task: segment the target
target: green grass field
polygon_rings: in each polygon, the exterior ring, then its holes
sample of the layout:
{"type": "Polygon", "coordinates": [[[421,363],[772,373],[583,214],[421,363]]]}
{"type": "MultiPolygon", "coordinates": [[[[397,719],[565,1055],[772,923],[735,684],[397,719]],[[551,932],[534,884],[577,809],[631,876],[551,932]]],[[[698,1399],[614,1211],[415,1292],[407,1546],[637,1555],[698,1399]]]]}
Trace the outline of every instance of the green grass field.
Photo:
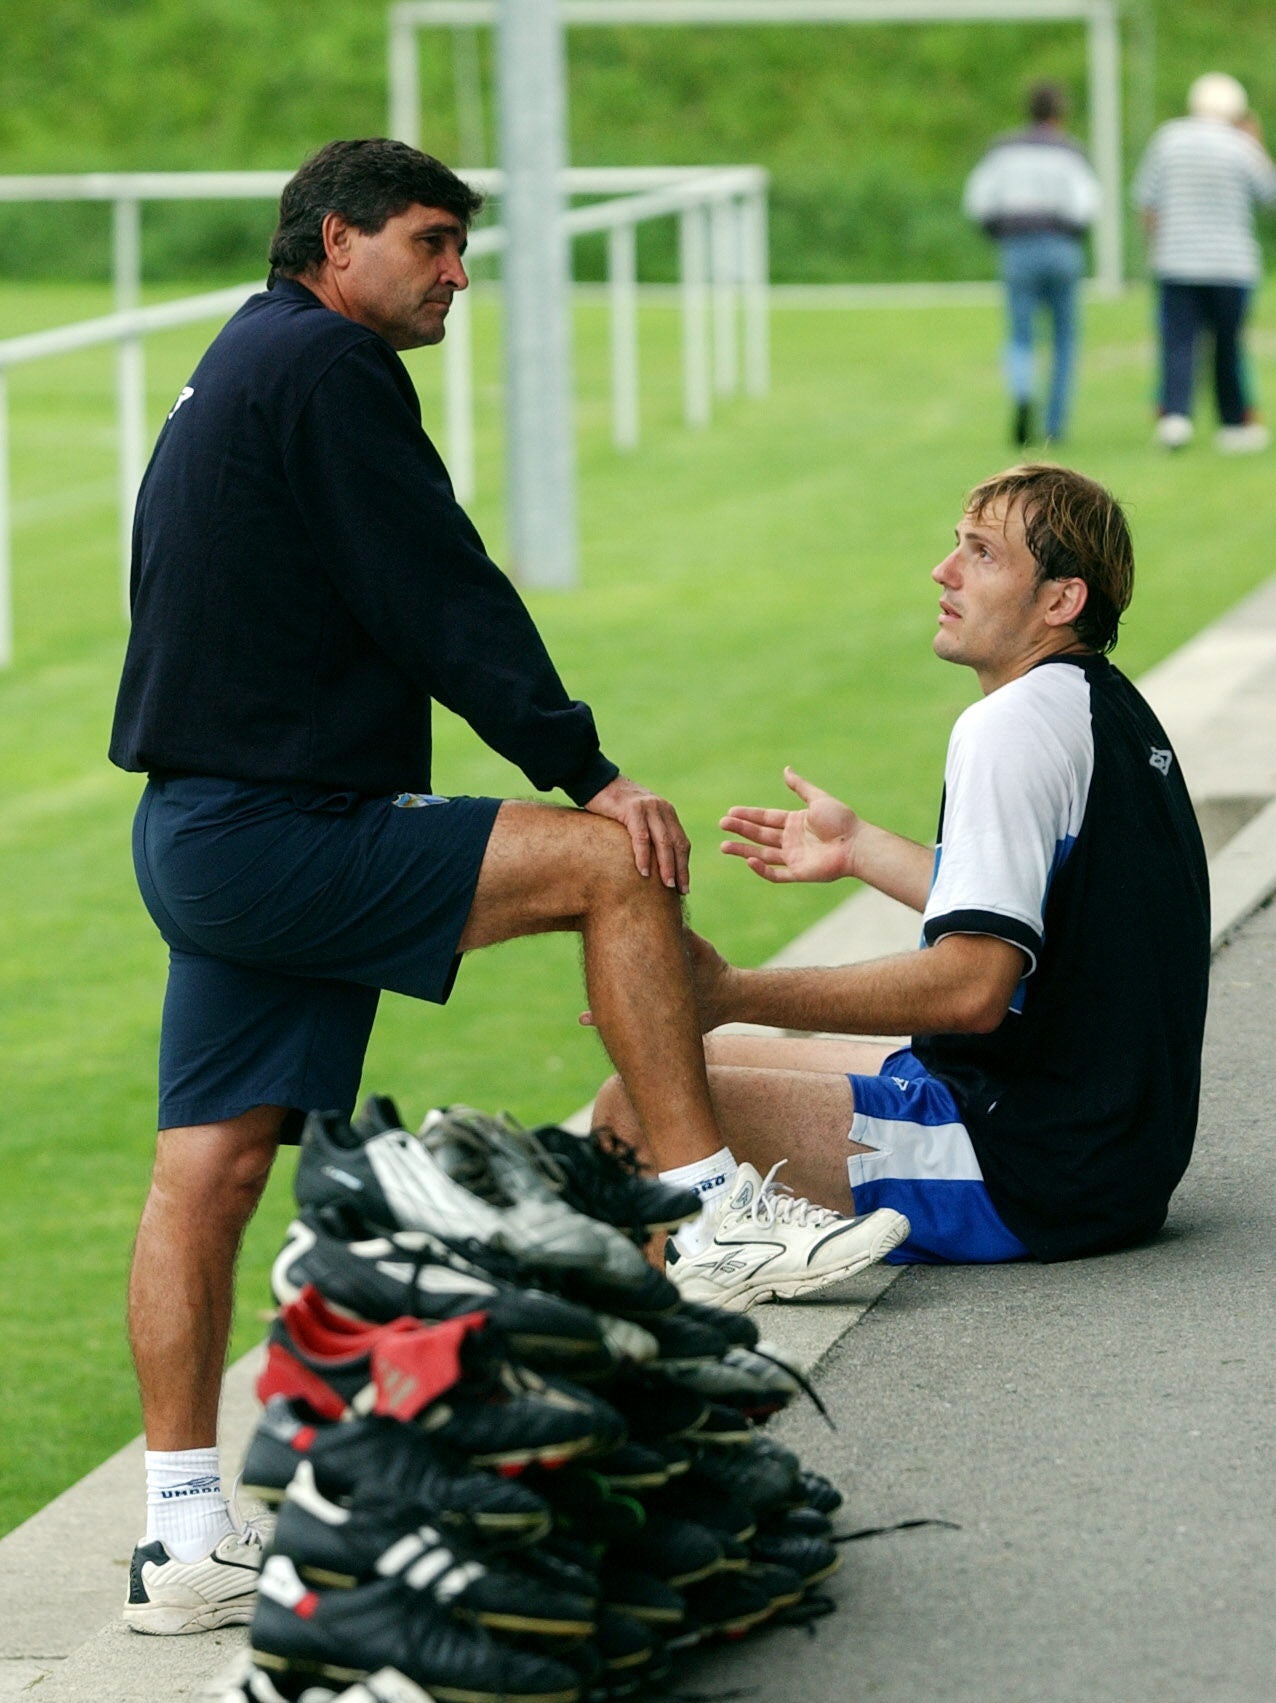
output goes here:
{"type": "MultiPolygon", "coordinates": [[[[926,571],[945,552],[963,489],[1010,459],[996,358],[1000,318],[992,305],[777,311],[773,395],[725,403],[712,430],[694,434],[680,424],[677,313],[658,302],[643,308],[643,447],[625,458],[609,447],[604,309],[583,303],[578,318],[583,589],[530,600],[570,690],[593,703],[607,748],[626,771],[675,799],[697,845],[691,919],[740,961],[762,960],[841,896],[822,889],[775,892],[716,854],[716,819],[729,803],[779,801],[781,765],[789,761],[874,816],[923,838],[931,832],[948,725],[974,683],[930,657],[936,595],[926,571]]],[[[139,783],[110,769],[103,757],[124,633],[119,607],[109,355],[98,352],[21,369],[11,376],[16,666],[0,676],[0,1058],[4,1059],[0,1279],[6,1302],[0,1392],[0,1531],[19,1521],[138,1430],[122,1326],[123,1279],[153,1139],[153,1064],[165,963],[131,880],[127,830],[139,783]]],[[[1149,446],[1151,350],[1145,297],[1092,305],[1071,459],[1126,499],[1137,538],[1140,587],[1118,658],[1136,676],[1270,573],[1271,459],[1221,460],[1206,445],[1171,460],[1149,446]]],[[[410,1115],[457,1098],[534,1119],[566,1115],[588,1097],[606,1068],[595,1038],[574,1023],[581,1002],[573,941],[541,938],[474,958],[445,1010],[387,998],[368,1059],[368,1085],[398,1094],[410,1115]]],[[[482,497],[474,512],[499,560],[502,542],[496,308],[479,302],[482,497]]],[[[245,1248],[235,1353],[261,1334],[267,1267],[289,1207],[286,1159],[245,1248]]],[[[435,780],[441,790],[527,793],[526,783],[441,714],[435,780]]],[[[100,291],[0,286],[0,336],[105,310],[100,291]]],[[[208,334],[202,327],[147,345],[156,426],[208,334]]],[[[1254,342],[1260,388],[1276,393],[1276,310],[1265,309],[1254,342]]],[[[429,421],[440,418],[439,359],[412,356],[429,421]]]]}
{"type": "MultiPolygon", "coordinates": [[[[991,135],[1019,123],[1025,89],[1039,77],[1059,78],[1072,94],[1078,133],[1088,134],[1085,27],[1080,19],[1023,21],[572,28],[567,32],[569,156],[578,165],[757,163],[772,171],[773,276],[798,281],[992,276],[995,256],[960,211],[961,184],[991,135]]],[[[5,171],[289,168],[333,136],[378,135],[386,124],[385,7],[332,0],[228,0],[197,7],[184,0],[5,0],[5,52],[0,61],[0,156],[5,171]]],[[[1180,112],[1190,79],[1211,66],[1239,74],[1270,131],[1276,121],[1276,77],[1268,0],[1128,0],[1120,7],[1124,155],[1131,171],[1155,124],[1180,112]]],[[[419,62],[424,146],[456,166],[492,165],[497,157],[491,31],[476,32],[482,98],[464,97],[453,53],[470,33],[439,28],[422,32],[419,62]]],[[[222,203],[150,206],[144,220],[148,277],[206,276],[253,265],[272,226],[269,206],[222,203]]],[[[0,275],[96,278],[107,267],[108,223],[102,207],[0,207],[0,275]]],[[[652,279],[673,277],[673,225],[663,221],[643,233],[642,264],[652,279]]],[[[1269,260],[1276,252],[1276,226],[1266,220],[1269,260]]]]}

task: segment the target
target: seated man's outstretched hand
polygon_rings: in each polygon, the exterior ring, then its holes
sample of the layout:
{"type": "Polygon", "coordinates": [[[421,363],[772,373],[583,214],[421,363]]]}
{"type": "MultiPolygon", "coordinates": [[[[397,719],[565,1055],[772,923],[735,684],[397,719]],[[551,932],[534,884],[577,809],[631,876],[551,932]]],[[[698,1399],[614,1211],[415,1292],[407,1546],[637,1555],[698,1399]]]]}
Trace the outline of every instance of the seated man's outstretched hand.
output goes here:
{"type": "Polygon", "coordinates": [[[792,810],[735,806],[720,821],[721,829],[740,838],[724,842],[720,849],[727,855],[743,857],[755,873],[773,883],[832,881],[851,874],[852,843],[860,820],[850,808],[787,767],[783,773],[787,785],[805,802],[805,808],[792,810]]]}

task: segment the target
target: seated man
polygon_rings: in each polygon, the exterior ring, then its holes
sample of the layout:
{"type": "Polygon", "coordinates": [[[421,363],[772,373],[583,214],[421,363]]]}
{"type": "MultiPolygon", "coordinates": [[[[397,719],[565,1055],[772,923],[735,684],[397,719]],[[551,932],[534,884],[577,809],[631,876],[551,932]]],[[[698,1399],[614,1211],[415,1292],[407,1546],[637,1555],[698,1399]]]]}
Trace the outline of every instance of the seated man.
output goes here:
{"type": "MultiPolygon", "coordinates": [[[[1118,1249],[1155,1234],[1190,1157],[1196,1122],[1209,959],[1207,866],[1193,810],[1167,736],[1136,689],[1105,659],[1132,593],[1133,555],[1125,518],[1112,496],[1089,479],[1061,467],[1023,466],[997,476],[970,493],[952,551],[931,573],[941,590],[935,654],[973,669],[985,695],[958,718],[949,745],[937,848],[923,847],[872,825],[789,769],[785,776],[802,809],[732,808],[724,850],[773,883],[859,878],[922,913],[920,949],[897,957],[821,969],[737,969],[701,940],[693,950],[704,1029],[735,1021],[846,1035],[913,1035],[902,1052],[838,1039],[716,1035],[707,1040],[712,1092],[728,1146],[711,1155],[686,1144],[654,1153],[665,1174],[701,1189],[703,1217],[679,1233],[671,1267],[686,1295],[740,1306],[768,1293],[775,1205],[758,1207],[758,1175],[783,1161],[794,1192],[840,1212],[896,1207],[912,1225],[892,1261],[957,1262],[1068,1258],[1118,1249]]],[[[615,1079],[601,1093],[596,1116],[632,1138],[638,1129],[615,1079]]]]}

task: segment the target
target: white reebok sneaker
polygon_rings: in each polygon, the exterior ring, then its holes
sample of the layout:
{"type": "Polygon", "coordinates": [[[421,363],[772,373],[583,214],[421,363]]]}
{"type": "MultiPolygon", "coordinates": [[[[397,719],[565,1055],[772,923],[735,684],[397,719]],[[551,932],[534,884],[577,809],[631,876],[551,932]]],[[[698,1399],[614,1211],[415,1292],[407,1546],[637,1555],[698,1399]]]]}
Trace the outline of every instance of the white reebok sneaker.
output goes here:
{"type": "Polygon", "coordinates": [[[226,1534],[207,1557],[186,1564],[173,1559],[159,1540],[137,1546],[132,1556],[124,1620],[133,1631],[161,1635],[187,1634],[251,1622],[255,1606],[263,1551],[261,1534],[250,1524],[241,1531],[226,1534]]]}
{"type": "Polygon", "coordinates": [[[901,1213],[885,1208],[854,1217],[843,1216],[774,1186],[773,1180],[784,1161],[777,1162],[764,1179],[752,1165],[741,1163],[733,1186],[719,1206],[711,1240],[699,1253],[689,1256],[680,1252],[667,1268],[684,1298],[740,1312],[769,1299],[786,1300],[825,1289],[877,1261],[906,1239],[911,1225],[901,1213]]]}

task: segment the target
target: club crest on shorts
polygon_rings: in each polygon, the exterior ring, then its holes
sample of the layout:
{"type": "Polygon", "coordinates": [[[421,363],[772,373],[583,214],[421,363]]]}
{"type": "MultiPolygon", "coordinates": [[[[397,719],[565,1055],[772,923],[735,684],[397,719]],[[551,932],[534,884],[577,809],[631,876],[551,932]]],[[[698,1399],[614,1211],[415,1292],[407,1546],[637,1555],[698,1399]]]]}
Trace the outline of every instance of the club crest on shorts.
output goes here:
{"type": "Polygon", "coordinates": [[[446,802],[445,798],[440,795],[404,791],[394,795],[391,801],[394,807],[402,809],[415,809],[446,802]]]}

